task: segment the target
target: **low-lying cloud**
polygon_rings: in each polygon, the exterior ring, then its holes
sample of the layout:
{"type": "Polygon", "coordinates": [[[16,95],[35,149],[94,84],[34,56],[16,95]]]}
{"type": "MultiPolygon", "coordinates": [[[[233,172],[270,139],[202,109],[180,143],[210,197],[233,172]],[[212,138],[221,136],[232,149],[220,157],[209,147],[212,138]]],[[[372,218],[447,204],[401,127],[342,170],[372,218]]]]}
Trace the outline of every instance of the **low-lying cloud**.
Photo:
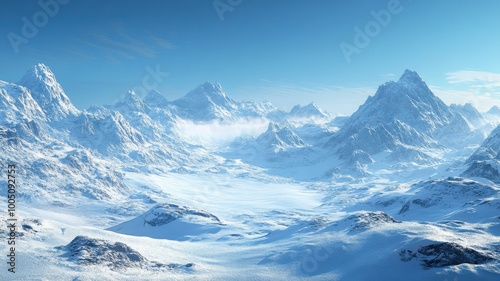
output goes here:
{"type": "Polygon", "coordinates": [[[269,121],[261,118],[255,118],[253,119],[240,119],[233,121],[222,121],[216,120],[208,122],[194,122],[190,120],[178,120],[176,124],[176,131],[190,142],[207,146],[217,146],[231,141],[239,137],[256,137],[266,131],[269,123],[269,121]]]}

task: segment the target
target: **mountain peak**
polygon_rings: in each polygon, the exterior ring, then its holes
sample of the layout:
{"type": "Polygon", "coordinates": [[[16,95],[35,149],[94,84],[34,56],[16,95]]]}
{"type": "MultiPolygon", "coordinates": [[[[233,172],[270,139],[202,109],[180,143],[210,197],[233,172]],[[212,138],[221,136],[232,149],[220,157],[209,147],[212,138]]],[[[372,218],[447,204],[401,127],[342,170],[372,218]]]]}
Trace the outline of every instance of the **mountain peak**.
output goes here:
{"type": "Polygon", "coordinates": [[[487,114],[500,115],[500,108],[497,106],[495,105],[491,107],[487,112],[487,114]]]}
{"type": "Polygon", "coordinates": [[[76,116],[79,112],[74,106],[64,92],[61,86],[57,81],[55,76],[49,67],[39,62],[28,70],[19,83],[21,85],[29,89],[33,97],[49,118],[54,121],[63,119],[69,115],[76,116]]]}
{"type": "Polygon", "coordinates": [[[51,71],[49,67],[42,63],[37,63],[39,64],[35,64],[32,68],[32,70],[39,74],[39,75],[47,77],[49,76],[54,77],[54,75],[52,71],[51,71]]]}
{"type": "Polygon", "coordinates": [[[307,144],[296,134],[289,127],[287,123],[283,123],[279,124],[273,122],[269,122],[267,131],[262,134],[257,138],[257,142],[266,147],[271,149],[275,152],[281,151],[285,150],[290,147],[301,147],[307,144]]]}
{"type": "Polygon", "coordinates": [[[143,102],[151,108],[162,107],[163,107],[169,104],[169,102],[161,93],[156,90],[152,90],[144,97],[143,102]]]}
{"type": "Polygon", "coordinates": [[[217,82],[213,83],[209,81],[206,81],[206,82],[200,85],[200,87],[204,89],[205,91],[210,92],[223,92],[222,86],[217,82]]]}
{"type": "Polygon", "coordinates": [[[198,97],[202,96],[210,98],[216,97],[214,98],[218,99],[226,99],[228,98],[220,84],[216,82],[214,83],[207,81],[188,93],[186,96],[194,97],[198,97]]]}
{"type": "Polygon", "coordinates": [[[304,118],[305,117],[309,118],[310,117],[318,117],[322,118],[328,116],[328,114],[323,111],[318,105],[313,102],[310,103],[304,106],[298,105],[295,106],[291,109],[290,114],[291,116],[304,118]]]}
{"type": "Polygon", "coordinates": [[[227,118],[231,116],[231,111],[236,110],[237,106],[236,102],[229,98],[225,93],[219,83],[205,82],[181,98],[174,101],[173,104],[186,113],[189,118],[200,120],[227,118]]]}
{"type": "Polygon", "coordinates": [[[138,94],[133,90],[130,90],[125,94],[124,101],[136,102],[141,100],[138,94]]]}
{"type": "Polygon", "coordinates": [[[56,80],[55,76],[48,66],[42,63],[39,63],[28,69],[23,78],[20,80],[23,82],[30,82],[39,81],[52,84],[56,82],[56,80]]]}
{"type": "Polygon", "coordinates": [[[402,76],[400,77],[399,82],[403,82],[407,81],[414,82],[423,82],[423,80],[416,71],[411,71],[413,70],[406,69],[402,76]]]}
{"type": "Polygon", "coordinates": [[[422,132],[429,132],[448,123],[452,115],[448,107],[439,98],[435,96],[422,79],[417,72],[406,69],[398,82],[389,82],[382,85],[378,88],[376,94],[365,102],[358,111],[353,114],[350,119],[357,122],[373,125],[387,123],[394,119],[398,119],[422,132]]]}
{"type": "Polygon", "coordinates": [[[470,131],[470,127],[459,119],[454,119],[454,112],[430,90],[420,76],[414,71],[406,70],[398,82],[391,81],[380,86],[374,96],[369,97],[364,104],[360,106],[358,110],[349,117],[345,124],[332,139],[334,143],[348,143],[348,145],[342,145],[337,152],[349,158],[354,150],[359,149],[373,155],[388,149],[392,151],[394,156],[398,158],[407,156],[414,160],[429,158],[416,151],[410,152],[407,147],[417,147],[422,148],[431,147],[435,142],[432,137],[449,137],[453,134],[462,137],[461,132],[470,131]],[[454,126],[450,133],[445,133],[447,128],[454,126]]]}
{"type": "Polygon", "coordinates": [[[131,90],[126,93],[124,97],[114,105],[115,109],[127,111],[140,112],[144,112],[145,108],[144,104],[140,97],[135,91],[131,90]]]}

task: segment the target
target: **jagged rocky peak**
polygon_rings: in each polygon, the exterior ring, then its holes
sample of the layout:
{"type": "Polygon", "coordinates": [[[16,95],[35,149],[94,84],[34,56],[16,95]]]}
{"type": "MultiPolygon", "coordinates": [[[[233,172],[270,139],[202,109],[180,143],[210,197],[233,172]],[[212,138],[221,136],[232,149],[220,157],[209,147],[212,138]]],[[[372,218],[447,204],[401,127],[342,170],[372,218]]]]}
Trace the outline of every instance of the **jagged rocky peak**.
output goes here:
{"type": "Polygon", "coordinates": [[[297,105],[292,108],[290,112],[290,115],[294,117],[317,117],[321,118],[326,117],[329,115],[321,109],[318,105],[313,102],[312,102],[304,106],[298,105],[297,105]]]}
{"type": "Polygon", "coordinates": [[[53,121],[57,121],[69,116],[75,116],[79,114],[79,110],[74,106],[66,95],[60,84],[58,83],[54,74],[46,65],[39,63],[29,69],[19,83],[19,84],[28,88],[36,102],[37,102],[49,119],[53,121]]]}
{"type": "Polygon", "coordinates": [[[488,179],[499,184],[500,180],[500,125],[495,128],[477,150],[467,159],[466,163],[468,167],[462,174],[462,176],[473,177],[480,177],[488,179]]]}
{"type": "Polygon", "coordinates": [[[198,89],[202,89],[204,92],[208,93],[212,93],[216,94],[225,95],[221,85],[217,82],[214,83],[207,81],[199,86],[198,85],[198,89]]]}
{"type": "Polygon", "coordinates": [[[135,91],[131,90],[129,90],[122,99],[116,103],[114,107],[119,110],[123,112],[124,111],[142,112],[145,111],[146,107],[143,102],[141,98],[135,91]]]}
{"type": "Polygon", "coordinates": [[[184,98],[194,99],[208,100],[219,106],[234,106],[234,101],[230,99],[224,91],[222,87],[219,83],[205,82],[193,90],[188,93],[184,98]]]}
{"type": "Polygon", "coordinates": [[[143,101],[147,106],[151,108],[164,107],[169,104],[169,102],[160,92],[156,90],[152,90],[144,97],[143,101]]]}
{"type": "Polygon", "coordinates": [[[476,108],[470,103],[467,103],[463,105],[463,108],[470,111],[478,112],[476,108]]]}
{"type": "Polygon", "coordinates": [[[138,104],[142,103],[142,101],[138,94],[135,91],[131,90],[129,91],[128,91],[123,100],[126,102],[132,103],[136,103],[138,104]]]}
{"type": "Polygon", "coordinates": [[[500,125],[495,128],[481,145],[466,162],[469,164],[473,163],[474,161],[489,160],[496,158],[500,151],[500,125]]]}
{"type": "Polygon", "coordinates": [[[226,97],[227,99],[227,95],[224,92],[221,85],[219,83],[215,83],[209,82],[208,81],[202,84],[201,84],[194,89],[187,93],[185,97],[211,97],[211,96],[215,97],[217,96],[222,97],[226,97]]]}
{"type": "Polygon", "coordinates": [[[495,105],[491,107],[487,112],[487,114],[496,115],[500,115],[500,107],[499,107],[495,105]]]}
{"type": "Polygon", "coordinates": [[[423,152],[430,148],[439,149],[441,144],[447,141],[453,145],[453,141],[467,137],[471,131],[469,124],[460,114],[456,114],[436,96],[432,92],[417,73],[407,69],[399,80],[388,82],[380,86],[374,96],[370,96],[363,105],[345,121],[345,125],[329,140],[328,145],[336,147],[336,151],[340,158],[350,161],[353,151],[362,150],[373,156],[383,151],[390,151],[391,155],[387,159],[393,159],[393,161],[411,161],[424,163],[433,161],[429,154],[423,152]]]}
{"type": "Polygon", "coordinates": [[[400,76],[399,82],[403,82],[420,83],[424,83],[423,79],[420,76],[416,71],[411,71],[413,70],[406,69],[401,77],[400,76]]]}
{"type": "Polygon", "coordinates": [[[270,121],[267,131],[262,134],[257,138],[257,142],[265,146],[272,147],[276,150],[281,150],[288,147],[301,147],[307,144],[294,132],[290,129],[287,123],[278,124],[270,121]]]}
{"type": "MultiPolygon", "coordinates": [[[[471,114],[478,116],[478,117],[482,115],[481,114],[471,103],[461,104],[454,104],[454,103],[450,105],[450,108],[455,110],[463,114],[464,113],[471,114]]],[[[465,117],[467,117],[466,115],[465,117]]]]}
{"type": "MultiPolygon", "coordinates": [[[[386,83],[379,87],[377,94],[387,94],[400,96],[404,97],[407,96],[417,100],[415,101],[429,101],[436,98],[435,96],[424,81],[417,72],[410,70],[406,69],[403,74],[397,82],[391,81],[386,83]]],[[[443,102],[441,106],[445,106],[443,102]]]]}
{"type": "Polygon", "coordinates": [[[372,125],[391,122],[392,120],[397,119],[424,133],[429,133],[450,123],[453,115],[447,106],[437,97],[431,91],[416,72],[407,69],[398,82],[388,82],[380,86],[374,96],[369,97],[365,103],[353,114],[348,122],[359,127],[368,124],[372,125]]]}
{"type": "Polygon", "coordinates": [[[174,101],[173,103],[180,111],[183,117],[195,120],[199,120],[228,119],[232,119],[234,111],[236,111],[238,107],[237,103],[227,96],[220,85],[217,83],[206,82],[188,93],[183,97],[174,101]]]}
{"type": "Polygon", "coordinates": [[[45,114],[38,104],[33,98],[27,88],[11,83],[0,81],[0,123],[17,123],[20,119],[39,120],[45,120],[45,114]]]}
{"type": "Polygon", "coordinates": [[[457,104],[451,104],[450,107],[451,110],[462,115],[473,127],[477,128],[482,126],[486,124],[487,122],[486,120],[480,112],[470,103],[467,103],[463,105],[457,104]]]}
{"type": "Polygon", "coordinates": [[[56,80],[55,76],[48,66],[45,65],[41,63],[38,63],[32,67],[26,72],[24,77],[23,77],[22,81],[44,81],[48,83],[52,83],[56,82],[56,80]]]}
{"type": "Polygon", "coordinates": [[[270,133],[287,132],[291,132],[291,130],[287,122],[281,123],[281,124],[273,122],[269,122],[267,130],[264,134],[266,133],[270,133]]]}
{"type": "Polygon", "coordinates": [[[271,121],[268,125],[268,127],[267,131],[270,132],[276,132],[280,130],[280,128],[279,124],[272,122],[271,121]]]}

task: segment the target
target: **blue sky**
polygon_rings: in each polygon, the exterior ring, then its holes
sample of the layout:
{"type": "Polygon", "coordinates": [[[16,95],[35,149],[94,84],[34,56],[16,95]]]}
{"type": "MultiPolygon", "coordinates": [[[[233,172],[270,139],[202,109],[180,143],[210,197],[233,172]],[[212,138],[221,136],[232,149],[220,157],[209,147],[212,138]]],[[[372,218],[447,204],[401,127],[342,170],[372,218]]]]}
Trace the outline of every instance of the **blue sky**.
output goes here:
{"type": "Polygon", "coordinates": [[[228,94],[236,100],[251,99],[258,101],[267,100],[284,109],[314,101],[329,111],[350,114],[383,82],[397,79],[406,68],[417,71],[438,95],[448,103],[471,102],[483,111],[493,104],[500,104],[500,46],[499,25],[500,1],[490,0],[477,1],[385,0],[356,1],[350,0],[206,0],[122,1],[43,0],[39,1],[2,1],[0,33],[0,80],[15,82],[35,63],[42,62],[51,68],[76,107],[85,108],[92,104],[112,103],[130,89],[145,90],[155,87],[169,100],[178,98],[205,81],[220,82],[228,94]],[[356,51],[347,56],[341,47],[349,45],[356,51]],[[35,26],[35,31],[25,27],[26,21],[35,26]],[[47,13],[39,3],[46,3],[50,8],[47,13]],[[369,40],[360,40],[365,35],[369,40]]]}

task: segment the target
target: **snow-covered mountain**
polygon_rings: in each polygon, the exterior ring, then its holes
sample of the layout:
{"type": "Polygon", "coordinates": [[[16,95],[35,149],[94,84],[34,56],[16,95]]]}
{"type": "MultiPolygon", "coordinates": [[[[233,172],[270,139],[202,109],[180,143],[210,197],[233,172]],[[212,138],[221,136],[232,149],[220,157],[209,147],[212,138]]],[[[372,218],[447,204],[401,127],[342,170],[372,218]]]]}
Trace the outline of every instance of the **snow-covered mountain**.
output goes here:
{"type": "MultiPolygon", "coordinates": [[[[169,101],[160,92],[152,91],[142,98],[131,90],[114,104],[80,110],[75,108],[48,67],[39,63],[28,71],[19,84],[0,81],[0,162],[16,164],[17,204],[16,254],[19,280],[228,280],[373,280],[374,276],[382,280],[496,280],[500,274],[500,188],[500,125],[483,141],[482,136],[495,124],[488,114],[481,115],[472,105],[445,105],[415,72],[407,70],[398,81],[385,83],[351,116],[334,117],[313,103],[296,106],[287,113],[267,102],[235,101],[216,83],[204,83],[180,99],[169,101]],[[234,137],[207,145],[195,141],[190,135],[212,136],[217,133],[234,137]],[[251,135],[239,133],[244,127],[250,127],[251,135]]],[[[7,207],[7,176],[0,179],[0,203],[7,207]]],[[[8,254],[7,243],[0,243],[0,251],[8,254]]],[[[0,237],[11,235],[6,228],[1,228],[0,237]]]]}
{"type": "Polygon", "coordinates": [[[66,95],[60,84],[56,80],[55,76],[49,68],[43,64],[37,64],[27,71],[23,78],[20,80],[19,85],[25,86],[31,93],[33,97],[44,112],[50,121],[57,121],[70,116],[75,116],[79,114],[79,112],[74,106],[66,95]]]}
{"type": "Polygon", "coordinates": [[[494,105],[486,112],[482,114],[483,116],[487,121],[496,125],[500,123],[500,107],[494,105]]]}
{"type": "Polygon", "coordinates": [[[145,105],[151,109],[156,108],[167,108],[170,103],[163,95],[156,90],[152,90],[144,97],[143,102],[145,105]]]}
{"type": "Polygon", "coordinates": [[[486,119],[483,116],[472,104],[468,103],[467,103],[463,105],[455,104],[451,104],[450,107],[451,110],[461,114],[474,128],[480,128],[488,123],[486,119]]]}
{"type": "Polygon", "coordinates": [[[298,105],[294,106],[291,110],[288,118],[306,119],[323,118],[330,118],[331,116],[320,108],[318,105],[313,102],[310,103],[304,106],[298,105]]]}
{"type": "Polygon", "coordinates": [[[78,142],[86,147],[96,150],[105,155],[115,155],[121,152],[127,152],[133,150],[137,150],[145,144],[144,138],[138,130],[131,126],[129,122],[125,119],[121,113],[114,111],[114,112],[103,109],[100,113],[95,113],[85,112],[79,115],[74,122],[73,135],[78,142]]]}
{"type": "Polygon", "coordinates": [[[380,86],[374,96],[370,96],[366,101],[350,118],[348,122],[350,127],[362,127],[366,125],[372,126],[390,122],[395,119],[425,134],[430,134],[437,129],[449,124],[452,118],[452,114],[449,109],[440,99],[435,96],[422,79],[416,72],[410,70],[406,70],[399,80],[388,82],[380,86]]]}
{"type": "Polygon", "coordinates": [[[237,108],[236,102],[229,98],[218,83],[214,84],[209,82],[204,83],[181,98],[172,102],[178,108],[181,115],[186,118],[198,121],[217,119],[222,119],[231,118],[233,113],[237,108]]]}
{"type": "MultiPolygon", "coordinates": [[[[145,104],[141,98],[133,91],[129,91],[123,98],[123,99],[115,103],[114,105],[110,106],[111,108],[121,112],[127,112],[131,111],[136,112],[145,112],[149,110],[149,109],[145,104]]],[[[148,96],[149,99],[152,99],[151,95],[155,95],[151,93],[148,96]]]]}
{"type": "Polygon", "coordinates": [[[230,121],[238,119],[261,118],[265,117],[278,122],[283,121],[286,113],[278,109],[269,102],[257,102],[249,100],[239,102],[232,99],[226,94],[221,85],[217,83],[205,82],[179,99],[172,101],[175,110],[180,117],[200,122],[213,120],[230,121]]]}
{"type": "Polygon", "coordinates": [[[272,122],[269,123],[267,131],[260,135],[256,140],[266,151],[271,151],[276,152],[285,150],[292,147],[302,147],[307,145],[299,136],[294,133],[286,123],[278,124],[272,122]]]}
{"type": "Polygon", "coordinates": [[[500,107],[499,107],[495,105],[491,107],[486,113],[486,114],[491,115],[500,115],[500,107]]]}
{"type": "Polygon", "coordinates": [[[31,120],[37,120],[41,121],[46,119],[46,115],[35,100],[29,91],[25,87],[10,83],[0,81],[0,116],[2,124],[9,123],[14,123],[24,119],[31,120]]]}
{"type": "Polygon", "coordinates": [[[414,71],[406,70],[399,80],[388,82],[380,86],[374,96],[370,96],[363,105],[345,121],[345,125],[332,137],[327,146],[335,149],[341,159],[350,160],[353,152],[361,150],[373,156],[384,151],[391,151],[391,159],[406,161],[424,162],[432,160],[428,152],[432,149],[441,149],[443,144],[448,145],[458,138],[462,138],[471,134],[472,129],[462,115],[453,111],[434,95],[419,75],[414,71]]]}
{"type": "Polygon", "coordinates": [[[500,182],[500,125],[494,129],[488,137],[474,153],[467,159],[466,163],[468,167],[464,172],[462,176],[473,177],[479,177],[488,179],[495,182],[500,182]]]}

